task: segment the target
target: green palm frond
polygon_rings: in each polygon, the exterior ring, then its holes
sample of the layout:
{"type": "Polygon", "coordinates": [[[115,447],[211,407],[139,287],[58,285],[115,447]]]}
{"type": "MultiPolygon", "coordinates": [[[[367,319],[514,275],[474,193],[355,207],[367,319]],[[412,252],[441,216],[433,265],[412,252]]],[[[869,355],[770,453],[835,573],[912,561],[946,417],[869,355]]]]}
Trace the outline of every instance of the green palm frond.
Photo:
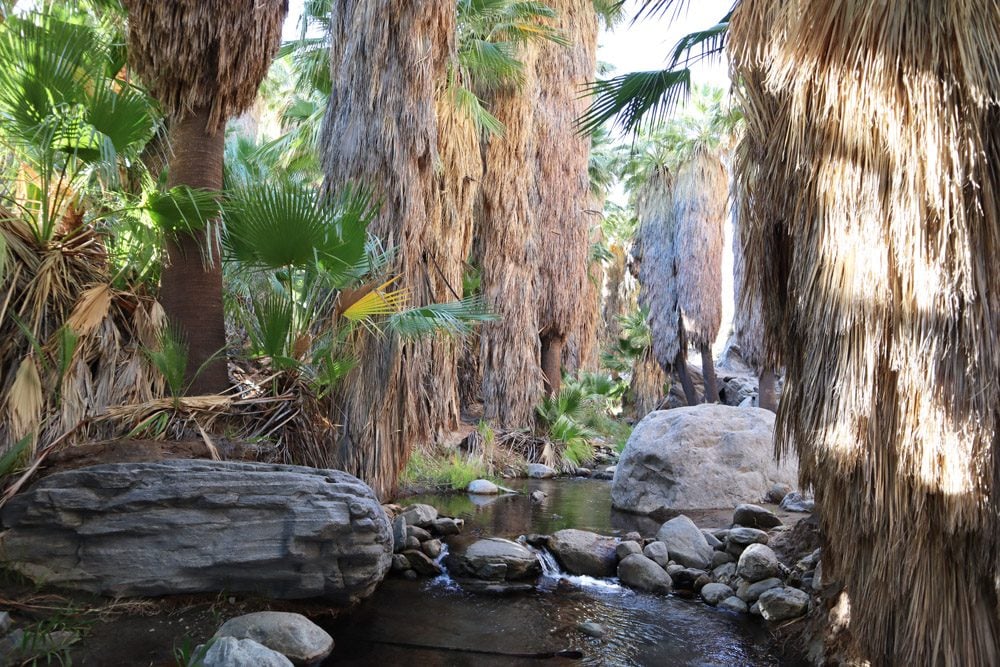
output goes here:
{"type": "Polygon", "coordinates": [[[391,316],[388,321],[388,329],[404,338],[415,338],[440,333],[455,335],[463,335],[469,333],[475,324],[496,320],[495,316],[490,314],[481,298],[471,297],[456,301],[429,305],[406,310],[391,316]]]}
{"type": "Polygon", "coordinates": [[[191,233],[205,229],[209,222],[219,216],[221,208],[218,199],[218,193],[206,190],[196,189],[181,185],[166,191],[148,191],[144,200],[139,207],[156,228],[167,234],[191,233]]]}

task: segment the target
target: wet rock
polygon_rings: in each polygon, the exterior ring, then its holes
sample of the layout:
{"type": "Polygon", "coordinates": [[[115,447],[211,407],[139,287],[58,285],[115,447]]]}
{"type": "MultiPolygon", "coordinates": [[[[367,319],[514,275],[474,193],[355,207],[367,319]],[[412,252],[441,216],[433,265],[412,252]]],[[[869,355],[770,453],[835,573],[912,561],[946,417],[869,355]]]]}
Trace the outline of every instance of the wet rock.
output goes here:
{"type": "Polygon", "coordinates": [[[574,471],[575,475],[583,477],[590,477],[593,471],[588,468],[584,467],[579,467],[574,471]]]}
{"type": "Polygon", "coordinates": [[[399,514],[392,521],[392,533],[394,553],[401,553],[406,547],[407,527],[405,518],[399,514]]]}
{"type": "Polygon", "coordinates": [[[334,644],[333,638],[321,628],[300,614],[285,612],[263,611],[244,615],[226,621],[215,634],[216,638],[231,637],[237,639],[250,639],[285,656],[296,664],[309,664],[323,659],[332,652],[334,644]]]}
{"type": "Polygon", "coordinates": [[[623,541],[616,546],[616,557],[620,561],[632,554],[642,554],[643,550],[639,543],[634,541],[623,541]]]}
{"type": "Polygon", "coordinates": [[[531,546],[538,548],[546,547],[548,546],[549,536],[542,534],[533,534],[535,533],[524,536],[524,541],[531,546]]]}
{"type": "Polygon", "coordinates": [[[738,597],[734,596],[731,596],[718,603],[718,608],[734,612],[743,613],[747,613],[748,608],[745,602],[738,597]]]}
{"type": "Polygon", "coordinates": [[[665,568],[670,563],[670,555],[667,547],[665,543],[661,541],[654,541],[646,545],[642,552],[647,557],[659,564],[660,566],[665,568]]]}
{"type": "Polygon", "coordinates": [[[742,504],[737,506],[734,512],[733,523],[739,526],[762,529],[766,530],[782,524],[781,520],[771,511],[757,505],[751,504],[742,504]]]}
{"type": "Polygon", "coordinates": [[[792,492],[793,488],[790,484],[782,483],[776,483],[769,489],[765,497],[765,501],[776,504],[781,503],[785,496],[792,492]]]}
{"type": "Polygon", "coordinates": [[[715,580],[719,582],[728,584],[736,578],[736,567],[735,563],[729,563],[713,568],[712,575],[715,580]]]}
{"type": "Polygon", "coordinates": [[[584,634],[596,638],[601,638],[606,635],[606,631],[603,626],[595,622],[588,621],[586,622],[582,622],[577,625],[577,629],[584,634]]]}
{"type": "Polygon", "coordinates": [[[727,563],[735,563],[736,558],[730,554],[724,551],[713,551],[711,566],[714,569],[727,563]]]}
{"type": "Polygon", "coordinates": [[[431,539],[431,534],[426,530],[417,526],[407,526],[407,537],[415,537],[420,543],[431,539]]]}
{"type": "Polygon", "coordinates": [[[633,541],[642,544],[643,540],[642,536],[639,532],[635,531],[631,531],[627,533],[622,537],[622,541],[633,541]]]}
{"type": "Polygon", "coordinates": [[[462,521],[460,520],[448,517],[439,517],[431,522],[430,529],[434,534],[441,536],[458,535],[461,531],[462,521]]]}
{"type": "Polygon", "coordinates": [[[713,550],[708,544],[703,534],[687,516],[680,515],[663,524],[657,534],[657,539],[665,544],[672,560],[687,567],[692,567],[702,569],[707,568],[710,564],[713,550]]]}
{"type": "Polygon", "coordinates": [[[419,550],[421,542],[417,537],[411,535],[406,538],[404,545],[404,551],[411,550],[419,550]]]}
{"type": "Polygon", "coordinates": [[[818,563],[821,555],[821,549],[817,548],[812,552],[798,561],[794,567],[801,572],[807,572],[814,569],[818,563]]]}
{"type": "Polygon", "coordinates": [[[420,577],[414,569],[408,569],[403,572],[403,578],[410,581],[415,581],[420,577]]]}
{"type": "Polygon", "coordinates": [[[755,602],[764,592],[770,589],[783,586],[782,580],[778,578],[774,577],[751,583],[744,580],[739,586],[736,595],[745,601],[749,603],[755,602]]]}
{"type": "Polygon", "coordinates": [[[411,568],[407,557],[401,554],[394,554],[392,558],[391,569],[394,572],[402,572],[411,568]]]}
{"type": "Polygon", "coordinates": [[[727,598],[735,595],[733,589],[725,584],[717,583],[709,583],[701,588],[700,594],[704,601],[711,606],[715,606],[727,598]]]}
{"type": "Polygon", "coordinates": [[[750,607],[749,611],[750,615],[757,616],[761,616],[760,606],[758,602],[754,602],[750,607]]]}
{"type": "Polygon", "coordinates": [[[407,559],[412,569],[422,576],[426,576],[433,577],[442,574],[443,570],[437,563],[420,550],[413,549],[402,552],[407,559]]]}
{"type": "Polygon", "coordinates": [[[682,565],[671,562],[663,569],[672,577],[676,576],[680,573],[687,569],[682,565]]]}
{"type": "Polygon", "coordinates": [[[806,613],[809,603],[809,596],[804,591],[785,586],[787,587],[772,588],[761,595],[758,601],[761,614],[765,620],[777,622],[799,617],[806,613]]]}
{"type": "Polygon", "coordinates": [[[547,497],[545,493],[539,490],[534,490],[530,495],[530,500],[534,503],[538,504],[543,503],[546,497],[547,497]]]}
{"type": "Polygon", "coordinates": [[[492,581],[488,580],[462,579],[460,583],[463,590],[474,593],[481,594],[499,596],[532,592],[535,588],[534,583],[525,582],[492,581]]]}
{"type": "Polygon", "coordinates": [[[555,533],[549,538],[549,548],[566,571],[574,574],[598,577],[610,577],[615,576],[617,564],[616,543],[614,539],[586,531],[566,528],[555,533]]]}
{"type": "Polygon", "coordinates": [[[805,498],[801,493],[795,492],[791,492],[784,497],[780,504],[781,509],[791,512],[808,513],[814,512],[815,504],[814,500],[805,498]]]}
{"type": "Polygon", "coordinates": [[[272,598],[325,598],[337,604],[349,604],[370,594],[388,571],[393,548],[391,523],[369,487],[347,473],[295,466],[179,459],[152,463],[102,464],[48,475],[6,504],[0,512],[0,554],[10,568],[51,585],[77,589],[110,596],[151,596],[222,591],[245,592],[272,598]]]}
{"type": "Polygon", "coordinates": [[[472,494],[485,495],[494,495],[499,493],[500,491],[499,487],[491,481],[483,479],[478,479],[469,483],[467,487],[467,492],[472,494]]]}
{"type": "Polygon", "coordinates": [[[649,413],[635,428],[623,452],[612,486],[612,501],[616,508],[643,514],[659,515],[668,511],[714,507],[733,507],[748,500],[761,498],[773,484],[780,482],[794,484],[797,474],[797,462],[791,458],[779,466],[773,459],[772,448],[774,413],[760,408],[736,408],[713,403],[649,413]]]}
{"type": "Polygon", "coordinates": [[[526,474],[529,478],[538,479],[548,479],[556,477],[557,471],[549,466],[539,463],[531,463],[526,466],[526,474]]]}
{"type": "Polygon", "coordinates": [[[710,580],[706,572],[693,568],[684,568],[671,575],[675,588],[688,591],[699,592],[702,586],[710,582],[710,580]]]}
{"type": "Polygon", "coordinates": [[[442,552],[443,546],[440,540],[436,539],[431,539],[421,543],[421,549],[429,558],[434,559],[438,558],[442,552]]]}
{"type": "Polygon", "coordinates": [[[476,541],[461,554],[450,554],[446,558],[449,570],[461,578],[471,578],[494,581],[514,581],[537,577],[542,570],[535,553],[518,543],[500,538],[486,538],[476,541]]]}
{"type": "Polygon", "coordinates": [[[622,583],[634,589],[647,592],[665,594],[669,593],[672,588],[672,579],[659,564],[640,554],[630,554],[618,564],[617,573],[622,583]]]}
{"type": "Polygon", "coordinates": [[[211,642],[207,647],[199,645],[187,667],[246,667],[251,665],[255,667],[292,667],[293,663],[284,655],[265,646],[251,639],[238,639],[234,637],[219,637],[211,642]]]}
{"type": "Polygon", "coordinates": [[[779,563],[776,555],[768,546],[761,544],[751,544],[742,552],[737,565],[737,574],[751,583],[778,576],[780,572],[779,563]]]}
{"type": "Polygon", "coordinates": [[[408,526],[415,526],[423,528],[433,525],[433,523],[438,517],[438,510],[432,506],[425,504],[414,504],[405,508],[401,515],[405,520],[408,526]]]}

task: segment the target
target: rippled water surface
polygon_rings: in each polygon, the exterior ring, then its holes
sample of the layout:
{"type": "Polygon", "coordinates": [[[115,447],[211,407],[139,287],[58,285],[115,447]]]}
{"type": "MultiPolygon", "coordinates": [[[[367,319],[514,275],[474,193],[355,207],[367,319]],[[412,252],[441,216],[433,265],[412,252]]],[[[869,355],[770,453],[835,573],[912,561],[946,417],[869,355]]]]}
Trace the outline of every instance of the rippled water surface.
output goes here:
{"type": "MultiPolygon", "coordinates": [[[[445,576],[431,581],[386,580],[373,597],[328,628],[338,643],[328,665],[524,665],[547,664],[675,666],[688,665],[774,665],[797,664],[782,653],[761,622],[706,606],[698,601],[636,593],[609,580],[543,578],[536,592],[499,597],[466,593],[445,576]],[[587,621],[600,623],[607,632],[599,639],[582,634],[576,626],[587,621]],[[583,655],[576,660],[552,655],[568,649],[583,655]]],[[[540,489],[549,494],[544,503],[535,506],[523,495],[486,499],[462,495],[410,498],[406,502],[431,502],[445,514],[460,516],[467,520],[465,532],[453,547],[474,536],[494,535],[512,538],[528,533],[549,533],[571,527],[618,535],[633,530],[652,535],[660,523],[610,510],[609,483],[595,480],[517,481],[518,489],[540,489]]]]}

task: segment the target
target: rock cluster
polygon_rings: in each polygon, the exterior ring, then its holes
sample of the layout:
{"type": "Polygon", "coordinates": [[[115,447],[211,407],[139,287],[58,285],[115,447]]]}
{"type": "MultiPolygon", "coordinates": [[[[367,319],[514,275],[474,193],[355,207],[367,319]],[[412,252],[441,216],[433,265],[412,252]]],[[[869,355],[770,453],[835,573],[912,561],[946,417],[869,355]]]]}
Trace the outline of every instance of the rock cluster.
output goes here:
{"type": "Polygon", "coordinates": [[[428,504],[412,504],[401,510],[392,520],[393,554],[390,569],[404,578],[413,579],[420,577],[434,577],[444,573],[440,560],[446,550],[442,538],[460,533],[464,523],[462,519],[440,516],[437,509],[428,504]]]}

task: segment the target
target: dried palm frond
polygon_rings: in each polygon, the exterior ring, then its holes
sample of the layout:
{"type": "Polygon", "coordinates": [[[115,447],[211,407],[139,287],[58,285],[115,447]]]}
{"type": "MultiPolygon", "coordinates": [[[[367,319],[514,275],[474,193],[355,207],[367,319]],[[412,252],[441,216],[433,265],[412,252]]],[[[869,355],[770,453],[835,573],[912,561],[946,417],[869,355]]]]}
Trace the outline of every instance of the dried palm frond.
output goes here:
{"type": "Polygon", "coordinates": [[[740,169],[758,240],[746,252],[775,251],[746,262],[765,290],[764,313],[769,329],[784,325],[785,388],[776,426],[777,450],[798,449],[802,482],[813,485],[822,512],[824,580],[841,583],[850,603],[850,629],[862,658],[877,664],[988,665],[1000,663],[1000,579],[998,436],[1000,432],[1000,348],[997,344],[1000,280],[995,261],[1000,248],[1000,68],[1000,25],[993,0],[932,0],[904,3],[743,0],[732,15],[730,47],[736,75],[745,81],[744,108],[750,140],[740,169]]]}

